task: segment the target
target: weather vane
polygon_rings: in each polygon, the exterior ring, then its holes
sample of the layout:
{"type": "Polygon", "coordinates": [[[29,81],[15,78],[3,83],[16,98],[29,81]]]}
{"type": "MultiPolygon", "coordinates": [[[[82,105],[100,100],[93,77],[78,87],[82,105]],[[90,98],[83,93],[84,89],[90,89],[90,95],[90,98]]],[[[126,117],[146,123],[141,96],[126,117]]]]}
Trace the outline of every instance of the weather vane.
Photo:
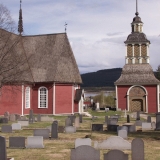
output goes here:
{"type": "Polygon", "coordinates": [[[65,26],[64,24],[65,28],[65,33],[67,30],[67,25],[68,25],[65,21],[65,26]]]}

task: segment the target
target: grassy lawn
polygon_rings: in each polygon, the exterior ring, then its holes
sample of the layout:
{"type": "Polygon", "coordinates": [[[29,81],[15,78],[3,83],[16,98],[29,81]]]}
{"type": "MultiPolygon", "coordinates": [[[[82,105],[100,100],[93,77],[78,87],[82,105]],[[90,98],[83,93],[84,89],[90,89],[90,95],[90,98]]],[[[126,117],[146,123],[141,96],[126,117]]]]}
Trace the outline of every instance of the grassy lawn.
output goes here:
{"type": "MultiPolygon", "coordinates": [[[[107,115],[113,115],[118,114],[122,115],[125,113],[119,112],[110,111],[106,113],[104,112],[89,111],[92,115],[97,116],[96,120],[92,121],[91,118],[85,117],[83,117],[83,122],[77,130],[77,132],[72,134],[59,133],[58,135],[59,139],[54,139],[48,140],[50,139],[44,139],[44,144],[45,148],[43,149],[12,149],[8,148],[9,144],[9,140],[8,142],[10,136],[23,136],[27,138],[27,136],[32,136],[33,134],[33,128],[46,128],[46,127],[51,125],[52,122],[37,122],[33,124],[31,124],[27,127],[23,127],[23,130],[19,131],[15,131],[14,133],[1,133],[0,131],[0,135],[5,137],[6,138],[7,148],[7,156],[9,157],[13,157],[17,160],[70,160],[70,150],[74,147],[74,143],[76,138],[83,138],[87,135],[91,136],[92,141],[92,145],[93,147],[94,141],[102,141],[113,135],[118,135],[115,133],[106,131],[106,127],[104,124],[104,131],[102,132],[91,132],[91,124],[94,123],[104,123],[104,116],[107,115]]],[[[138,137],[143,139],[145,147],[145,160],[160,160],[160,132],[156,131],[144,131],[146,132],[142,132],[130,133],[128,136],[128,141],[131,142],[134,138],[138,137]]],[[[58,120],[59,125],[65,125],[65,120],[67,116],[53,116],[55,120],[58,120]]],[[[120,124],[126,123],[126,118],[121,117],[118,123],[118,124],[122,125],[120,124]]],[[[101,157],[100,160],[103,160],[103,154],[108,152],[108,150],[100,150],[101,157]]],[[[131,151],[126,150],[125,153],[129,154],[129,159],[131,160],[131,151]]],[[[134,124],[135,119],[131,119],[131,123],[132,121],[134,124]]],[[[1,128],[2,124],[0,124],[1,128]]]]}

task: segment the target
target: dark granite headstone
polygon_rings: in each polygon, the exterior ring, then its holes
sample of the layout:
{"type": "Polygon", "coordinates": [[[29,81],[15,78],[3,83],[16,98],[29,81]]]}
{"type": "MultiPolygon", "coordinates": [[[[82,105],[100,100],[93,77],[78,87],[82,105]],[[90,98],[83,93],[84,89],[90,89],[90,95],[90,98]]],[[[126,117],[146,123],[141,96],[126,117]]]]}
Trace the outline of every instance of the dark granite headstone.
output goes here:
{"type": "Polygon", "coordinates": [[[127,123],[130,123],[130,117],[131,116],[127,115],[127,123]]]}
{"type": "Polygon", "coordinates": [[[70,117],[71,123],[72,127],[73,125],[73,124],[75,121],[76,116],[72,115],[68,116],[69,119],[70,117]]]}
{"type": "Polygon", "coordinates": [[[107,125],[107,127],[108,131],[117,132],[117,127],[120,125],[109,125],[111,124],[107,125]]]}
{"type": "Polygon", "coordinates": [[[6,146],[6,142],[4,137],[0,136],[0,160],[7,160],[6,146]]]}
{"type": "Polygon", "coordinates": [[[41,115],[39,113],[37,116],[37,122],[41,122],[41,115]]]}
{"type": "Polygon", "coordinates": [[[65,127],[63,126],[58,126],[58,133],[64,133],[65,129],[65,127]]]}
{"type": "Polygon", "coordinates": [[[136,120],[140,120],[140,111],[137,111],[137,116],[136,120]]]}
{"type": "Polygon", "coordinates": [[[132,160],[144,160],[144,144],[143,140],[139,138],[134,138],[136,139],[132,140],[131,146],[132,154],[132,160]]]}
{"type": "Polygon", "coordinates": [[[12,126],[10,125],[3,125],[1,128],[1,132],[4,133],[12,133],[12,126]]]}
{"type": "Polygon", "coordinates": [[[50,130],[48,129],[34,129],[33,132],[33,136],[42,136],[44,139],[48,139],[49,138],[50,130]]]}
{"type": "Polygon", "coordinates": [[[30,124],[34,122],[33,110],[31,109],[29,113],[29,122],[30,124]]]}
{"type": "Polygon", "coordinates": [[[150,123],[151,123],[151,116],[147,116],[147,122],[150,123]]]}
{"type": "Polygon", "coordinates": [[[128,160],[128,154],[126,154],[120,150],[110,150],[109,152],[104,154],[104,160],[128,160]]]}
{"type": "Polygon", "coordinates": [[[103,124],[92,124],[92,131],[103,131],[103,124]]]}
{"type": "Polygon", "coordinates": [[[9,137],[9,148],[25,148],[25,137],[9,137]]]}
{"type": "Polygon", "coordinates": [[[81,113],[80,115],[79,113],[79,123],[82,123],[82,118],[83,118],[81,113]]]}
{"type": "Polygon", "coordinates": [[[157,113],[156,114],[156,130],[160,130],[160,112],[159,112],[157,113]]]}
{"type": "Polygon", "coordinates": [[[93,148],[93,147],[86,145],[82,145],[80,146],[75,149],[71,149],[71,155],[70,160],[100,160],[100,151],[93,148]]]}
{"type": "Polygon", "coordinates": [[[0,118],[0,123],[8,123],[8,118],[2,118],[4,117],[0,118]]]}
{"type": "Polygon", "coordinates": [[[58,121],[54,121],[52,124],[51,129],[51,138],[58,138],[58,121]]]}

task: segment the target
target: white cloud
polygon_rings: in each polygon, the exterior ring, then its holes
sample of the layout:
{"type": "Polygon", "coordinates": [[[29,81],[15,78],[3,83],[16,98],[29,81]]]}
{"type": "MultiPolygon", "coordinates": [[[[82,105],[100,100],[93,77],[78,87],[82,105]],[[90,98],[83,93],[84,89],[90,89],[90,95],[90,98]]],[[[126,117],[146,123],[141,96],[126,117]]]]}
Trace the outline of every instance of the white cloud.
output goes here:
{"type": "MultiPolygon", "coordinates": [[[[67,29],[67,33],[77,62],[79,67],[80,72],[83,73],[100,70],[100,69],[115,68],[123,67],[125,63],[125,47],[124,42],[127,38],[127,37],[131,32],[131,23],[135,15],[136,5],[136,0],[99,0],[101,1],[93,0],[47,0],[23,0],[22,4],[23,14],[24,30],[26,35],[34,34],[38,34],[55,33],[64,32],[64,25],[66,21],[68,24],[67,29]]],[[[159,0],[140,0],[138,10],[141,18],[144,23],[144,32],[148,38],[151,42],[150,49],[150,62],[154,70],[155,70],[160,63],[159,57],[160,47],[159,48],[160,37],[157,36],[160,35],[160,14],[159,12],[160,4],[159,0]]],[[[18,22],[19,5],[19,1],[15,2],[10,0],[1,0],[1,2],[10,10],[13,17],[16,22],[18,22]]]]}

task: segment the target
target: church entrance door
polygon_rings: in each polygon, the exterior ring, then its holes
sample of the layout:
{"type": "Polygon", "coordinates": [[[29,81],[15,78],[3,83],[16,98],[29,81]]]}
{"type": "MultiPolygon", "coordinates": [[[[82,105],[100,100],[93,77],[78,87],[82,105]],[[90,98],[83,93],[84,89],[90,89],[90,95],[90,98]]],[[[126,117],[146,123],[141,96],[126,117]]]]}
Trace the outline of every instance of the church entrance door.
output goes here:
{"type": "Polygon", "coordinates": [[[143,111],[143,100],[141,99],[133,99],[131,102],[131,110],[132,112],[143,111]]]}

